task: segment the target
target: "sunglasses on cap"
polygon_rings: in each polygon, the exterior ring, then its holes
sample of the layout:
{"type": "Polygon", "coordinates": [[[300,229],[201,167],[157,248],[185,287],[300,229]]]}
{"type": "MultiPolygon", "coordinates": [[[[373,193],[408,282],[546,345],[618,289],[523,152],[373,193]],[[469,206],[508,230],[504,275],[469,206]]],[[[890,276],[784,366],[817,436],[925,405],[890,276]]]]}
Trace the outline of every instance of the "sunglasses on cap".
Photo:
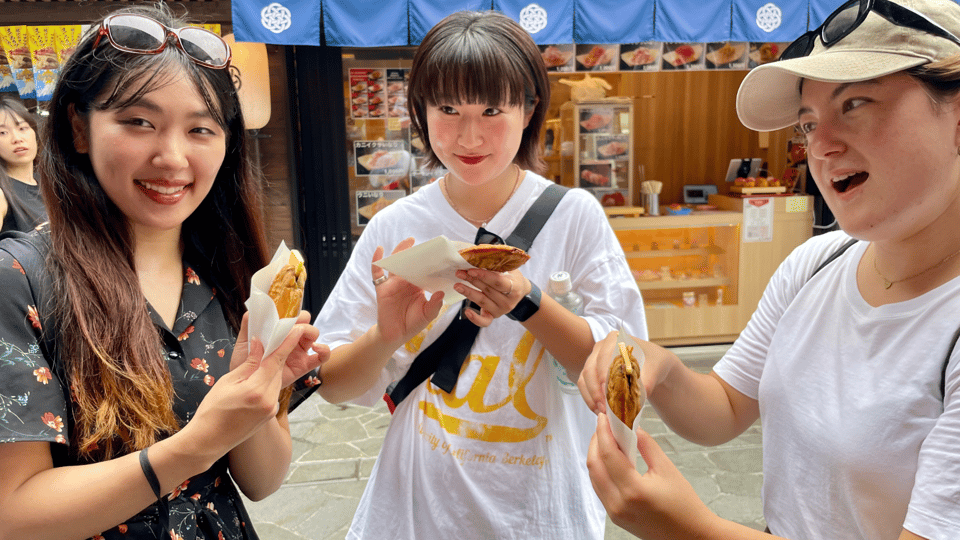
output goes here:
{"type": "Polygon", "coordinates": [[[114,48],[126,52],[137,54],[157,54],[163,51],[173,36],[175,45],[185,53],[195,64],[214,69],[223,69],[229,66],[231,55],[230,47],[221,37],[214,33],[199,27],[187,26],[177,29],[172,29],[152,18],[137,14],[118,14],[110,16],[103,20],[93,46],[95,50],[104,35],[114,48]]]}
{"type": "Polygon", "coordinates": [[[785,48],[779,59],[784,60],[806,56],[812,51],[818,36],[825,47],[830,47],[848,35],[861,25],[870,12],[874,12],[893,24],[909,28],[947,39],[960,46],[960,38],[940,26],[923,15],[889,0],[850,0],[836,10],[816,29],[806,32],[785,48]]]}

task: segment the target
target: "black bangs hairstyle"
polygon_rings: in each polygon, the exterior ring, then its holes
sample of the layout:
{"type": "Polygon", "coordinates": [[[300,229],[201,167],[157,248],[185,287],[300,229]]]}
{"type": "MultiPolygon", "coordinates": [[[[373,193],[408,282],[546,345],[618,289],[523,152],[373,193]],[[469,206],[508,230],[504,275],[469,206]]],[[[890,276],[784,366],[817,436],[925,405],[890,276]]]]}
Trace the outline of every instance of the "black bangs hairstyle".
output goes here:
{"type": "Polygon", "coordinates": [[[414,55],[408,90],[408,101],[411,105],[411,122],[423,142],[428,165],[432,167],[442,166],[432,150],[426,118],[427,107],[442,104],[468,103],[473,104],[523,106],[524,112],[532,115],[523,133],[516,160],[519,167],[541,173],[545,168],[539,146],[540,132],[550,100],[550,84],[540,51],[527,32],[515,21],[496,11],[478,12],[464,11],[447,16],[427,33],[414,55]]]}

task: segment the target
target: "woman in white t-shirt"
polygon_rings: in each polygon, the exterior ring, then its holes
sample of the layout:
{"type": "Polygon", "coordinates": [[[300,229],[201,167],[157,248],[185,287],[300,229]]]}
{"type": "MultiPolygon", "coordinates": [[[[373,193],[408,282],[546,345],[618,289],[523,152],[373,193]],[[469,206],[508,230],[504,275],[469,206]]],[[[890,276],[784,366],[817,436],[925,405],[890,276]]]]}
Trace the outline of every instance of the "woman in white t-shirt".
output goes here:
{"type": "MultiPolygon", "coordinates": [[[[819,28],[802,36],[784,51],[780,61],[758,67],[745,77],[738,94],[738,114],[746,127],[764,132],[796,124],[805,136],[810,172],[843,230],[818,236],[796,249],[776,271],[746,329],[710,375],[695,374],[665,350],[647,344],[643,379],[651,403],[675,432],[699,444],[720,444],[735,437],[760,418],[763,432],[764,515],[772,534],[794,539],[955,539],[960,537],[960,359],[956,344],[960,320],[960,12],[956,2],[936,0],[853,2],[845,3],[819,28]],[[852,238],[859,240],[814,274],[818,266],[852,238]]],[[[601,414],[588,461],[594,486],[614,521],[642,538],[770,538],[764,533],[726,521],[711,513],[647,433],[638,433],[638,445],[650,471],[638,474],[613,442],[605,415],[601,414]]],[[[611,343],[601,342],[585,368],[579,386],[597,411],[602,410],[603,357],[611,343]]]]}
{"type": "MultiPolygon", "coordinates": [[[[560,200],[529,250],[530,260],[517,270],[501,273],[474,268],[457,274],[476,289],[458,284],[455,289],[480,307],[465,310],[465,319],[480,329],[451,389],[444,390],[437,376],[419,383],[396,406],[384,443],[347,538],[441,539],[507,539],[604,538],[605,512],[591,489],[584,461],[595,419],[579,395],[563,392],[552,357],[575,379],[596,340],[623,324],[631,333],[646,336],[642,300],[619,245],[595,196],[575,188],[560,200]],[[585,303],[580,317],[538,290],[559,270],[567,270],[585,303]]],[[[445,18],[425,36],[413,60],[409,84],[412,123],[421,136],[430,165],[442,165],[450,172],[374,215],[358,241],[348,265],[315,322],[322,342],[332,347],[331,358],[322,368],[320,394],[329,401],[353,400],[369,406],[377,402],[391,384],[409,372],[414,359],[430,347],[458,315],[460,303],[444,307],[441,292],[427,298],[422,290],[370,263],[382,257],[384,247],[401,250],[439,236],[475,244],[484,229],[507,239],[536,199],[553,183],[532,171],[542,168],[538,140],[549,98],[549,82],[538,47],[517,23],[497,12],[461,12],[445,18]]]]}

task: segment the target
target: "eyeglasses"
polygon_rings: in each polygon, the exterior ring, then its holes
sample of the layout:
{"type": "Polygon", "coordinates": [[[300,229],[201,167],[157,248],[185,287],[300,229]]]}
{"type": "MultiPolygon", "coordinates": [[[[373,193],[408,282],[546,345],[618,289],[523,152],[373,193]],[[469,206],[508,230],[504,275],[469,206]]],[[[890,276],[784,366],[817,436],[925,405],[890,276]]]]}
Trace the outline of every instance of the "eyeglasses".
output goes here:
{"type": "Polygon", "coordinates": [[[909,28],[947,39],[960,45],[960,38],[940,26],[923,15],[889,0],[849,0],[830,15],[819,28],[806,32],[790,44],[780,56],[780,61],[806,56],[813,50],[817,35],[825,47],[830,47],[848,35],[861,25],[871,11],[881,16],[893,24],[909,28]]]}
{"type": "Polygon", "coordinates": [[[205,67],[215,69],[223,69],[228,67],[231,59],[230,47],[221,37],[214,33],[199,27],[187,26],[177,29],[171,29],[152,18],[136,14],[117,14],[106,18],[102,22],[93,48],[96,49],[101,39],[106,36],[110,44],[118,50],[136,54],[157,54],[163,51],[167,45],[172,35],[175,39],[174,43],[194,62],[205,67]]]}

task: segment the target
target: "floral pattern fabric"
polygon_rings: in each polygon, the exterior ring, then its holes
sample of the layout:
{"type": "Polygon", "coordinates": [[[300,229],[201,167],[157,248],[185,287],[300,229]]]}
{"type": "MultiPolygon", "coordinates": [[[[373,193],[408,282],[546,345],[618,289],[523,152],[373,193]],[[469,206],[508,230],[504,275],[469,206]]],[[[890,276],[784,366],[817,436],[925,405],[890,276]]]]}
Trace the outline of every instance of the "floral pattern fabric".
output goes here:
{"type": "MultiPolygon", "coordinates": [[[[39,340],[42,317],[37,312],[28,280],[19,262],[6,251],[0,249],[0,290],[4,291],[4,309],[0,314],[0,442],[47,441],[53,443],[55,466],[71,465],[64,450],[69,440],[68,413],[63,382],[41,350],[39,340]]],[[[187,423],[213,384],[228,372],[235,337],[224,316],[215,290],[211,289],[187,264],[179,312],[171,330],[151,308],[150,314],[162,337],[163,350],[175,389],[174,410],[182,425],[187,423]]],[[[257,539],[235,487],[227,472],[224,458],[207,472],[190,479],[168,496],[170,531],[159,531],[158,503],[123,523],[92,538],[98,540],[141,538],[169,538],[173,540],[211,539],[257,539]]],[[[291,408],[308,396],[317,378],[309,375],[300,381],[291,408]]]]}

